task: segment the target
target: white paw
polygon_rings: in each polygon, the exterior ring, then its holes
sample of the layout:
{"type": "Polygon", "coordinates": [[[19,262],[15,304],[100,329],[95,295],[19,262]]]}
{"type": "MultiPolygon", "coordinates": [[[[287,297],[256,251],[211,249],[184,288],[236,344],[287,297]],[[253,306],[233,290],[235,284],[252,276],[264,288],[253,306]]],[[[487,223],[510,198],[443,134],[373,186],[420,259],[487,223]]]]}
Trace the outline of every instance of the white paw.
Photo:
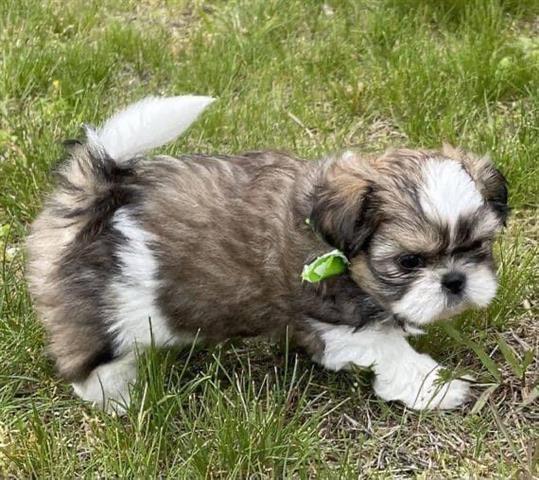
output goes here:
{"type": "Polygon", "coordinates": [[[469,384],[461,380],[453,380],[447,383],[432,382],[429,377],[425,383],[429,383],[417,392],[413,401],[410,403],[411,397],[406,401],[402,401],[409,407],[417,410],[432,409],[454,409],[460,406],[466,402],[469,396],[469,384]]]}
{"type": "Polygon", "coordinates": [[[110,413],[114,413],[118,415],[124,415],[130,402],[130,386],[136,381],[137,369],[134,355],[129,354],[112,362],[100,366],[93,370],[87,378],[83,381],[73,383],[72,385],[76,394],[81,398],[110,413]]]}
{"type": "Polygon", "coordinates": [[[444,384],[438,375],[442,369],[433,359],[426,355],[418,355],[413,362],[401,364],[395,367],[393,371],[385,371],[377,375],[374,385],[374,389],[378,396],[387,401],[399,401],[416,410],[435,409],[454,409],[465,403],[468,398],[470,389],[468,381],[454,380],[444,384]]]}

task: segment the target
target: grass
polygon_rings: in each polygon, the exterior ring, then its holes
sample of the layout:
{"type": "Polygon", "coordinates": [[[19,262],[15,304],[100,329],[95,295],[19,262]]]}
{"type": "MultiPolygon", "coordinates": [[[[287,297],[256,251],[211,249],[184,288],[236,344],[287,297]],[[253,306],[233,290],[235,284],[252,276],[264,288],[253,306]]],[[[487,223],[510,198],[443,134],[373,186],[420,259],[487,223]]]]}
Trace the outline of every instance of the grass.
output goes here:
{"type": "Polygon", "coordinates": [[[410,0],[314,1],[257,0],[81,1],[4,0],[0,5],[0,242],[2,254],[0,294],[0,477],[5,478],[366,478],[533,478],[539,457],[538,358],[538,242],[537,205],[539,197],[539,3],[535,0],[410,0]],[[143,356],[135,403],[124,420],[111,417],[82,405],[55,376],[44,348],[44,333],[33,312],[23,279],[22,243],[30,221],[39,210],[44,193],[50,188],[50,169],[62,157],[61,140],[80,135],[81,122],[98,123],[117,107],[151,93],[194,93],[215,95],[219,99],[200,123],[167,151],[235,152],[258,148],[282,147],[310,159],[350,145],[370,151],[396,145],[436,147],[446,140],[479,152],[489,152],[508,177],[514,215],[497,249],[501,286],[496,300],[487,311],[469,313],[447,326],[436,327],[416,344],[452,368],[470,370],[478,379],[476,403],[460,412],[419,414],[374,398],[364,373],[327,373],[303,358],[260,343],[228,344],[208,351],[150,352],[143,356]]]}

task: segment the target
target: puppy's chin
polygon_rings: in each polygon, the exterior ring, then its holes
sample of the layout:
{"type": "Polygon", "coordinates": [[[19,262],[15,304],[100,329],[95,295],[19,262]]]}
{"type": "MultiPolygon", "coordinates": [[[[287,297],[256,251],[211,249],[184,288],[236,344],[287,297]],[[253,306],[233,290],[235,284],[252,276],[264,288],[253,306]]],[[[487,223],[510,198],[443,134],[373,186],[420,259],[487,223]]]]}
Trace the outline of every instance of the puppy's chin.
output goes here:
{"type": "Polygon", "coordinates": [[[391,308],[394,314],[413,325],[420,326],[441,320],[450,318],[470,308],[482,308],[487,306],[494,298],[497,288],[496,276],[488,266],[476,266],[475,268],[467,272],[467,281],[465,289],[461,295],[448,295],[442,288],[438,274],[432,271],[426,271],[415,281],[407,292],[398,300],[392,303],[391,308]]]}

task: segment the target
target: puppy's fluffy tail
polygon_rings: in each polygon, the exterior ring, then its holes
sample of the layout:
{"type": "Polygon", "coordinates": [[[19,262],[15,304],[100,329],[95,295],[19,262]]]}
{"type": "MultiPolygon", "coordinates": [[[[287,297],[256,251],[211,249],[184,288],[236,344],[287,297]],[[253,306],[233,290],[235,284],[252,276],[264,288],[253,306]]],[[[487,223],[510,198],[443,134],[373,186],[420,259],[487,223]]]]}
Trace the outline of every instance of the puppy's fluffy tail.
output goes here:
{"type": "Polygon", "coordinates": [[[58,170],[58,186],[49,199],[45,214],[54,212],[56,220],[77,227],[71,229],[90,233],[98,233],[105,220],[118,208],[125,204],[130,203],[133,189],[129,184],[133,174],[133,159],[136,155],[165,144],[173,140],[187,129],[213,100],[211,97],[197,96],[179,96],[175,97],[149,97],[131,105],[111,117],[99,128],[86,127],[87,139],[85,143],[76,142],[71,146],[69,158],[58,170]]]}
{"type": "Polygon", "coordinates": [[[175,97],[148,97],[130,106],[111,117],[98,130],[87,126],[86,130],[88,145],[92,148],[104,151],[109,157],[118,162],[128,160],[134,156],[165,144],[175,139],[191,125],[208,105],[214,101],[212,97],[198,96],[177,96],[175,97]]]}
{"type": "Polygon", "coordinates": [[[88,209],[90,205],[103,200],[120,184],[124,183],[131,172],[132,164],[131,160],[137,155],[165,144],[175,139],[191,125],[209,104],[213,102],[213,98],[202,96],[178,96],[174,97],[148,97],[129,106],[111,117],[99,128],[86,127],[87,143],[77,142],[72,148],[68,159],[58,171],[60,196],[74,217],[79,216],[74,212],[81,212],[88,209]]]}

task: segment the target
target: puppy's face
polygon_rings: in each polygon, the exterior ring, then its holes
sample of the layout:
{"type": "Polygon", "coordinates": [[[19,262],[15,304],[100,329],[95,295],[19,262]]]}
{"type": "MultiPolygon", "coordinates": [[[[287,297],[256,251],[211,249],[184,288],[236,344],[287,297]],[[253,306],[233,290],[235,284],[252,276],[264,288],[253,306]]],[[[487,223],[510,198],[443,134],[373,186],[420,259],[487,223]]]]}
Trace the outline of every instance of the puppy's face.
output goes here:
{"type": "Polygon", "coordinates": [[[504,225],[507,214],[507,193],[505,180],[488,159],[475,157],[446,146],[442,152],[399,150],[374,159],[366,159],[349,153],[334,161],[324,171],[316,188],[312,219],[315,226],[331,244],[343,250],[351,261],[350,270],[353,279],[384,306],[408,324],[421,325],[454,315],[470,307],[484,307],[493,299],[497,286],[492,251],[494,238],[504,225]]]}

